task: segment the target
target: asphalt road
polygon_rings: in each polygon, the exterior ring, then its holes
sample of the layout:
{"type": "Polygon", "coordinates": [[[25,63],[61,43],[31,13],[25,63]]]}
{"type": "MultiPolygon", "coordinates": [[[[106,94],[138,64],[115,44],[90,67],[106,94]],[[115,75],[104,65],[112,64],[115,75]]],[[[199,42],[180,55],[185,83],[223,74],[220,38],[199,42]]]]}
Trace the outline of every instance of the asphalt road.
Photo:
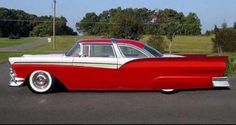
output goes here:
{"type": "Polygon", "coordinates": [[[32,93],[27,87],[19,88],[11,88],[7,86],[9,78],[8,73],[9,64],[0,64],[0,123],[55,123],[53,124],[62,123],[135,123],[180,123],[182,124],[187,123],[205,123],[203,124],[212,123],[221,123],[225,124],[230,123],[236,123],[236,77],[230,77],[231,89],[229,90],[225,89],[207,90],[183,91],[174,94],[168,95],[157,92],[75,92],[59,91],[55,93],[41,95],[32,93]]]}
{"type": "Polygon", "coordinates": [[[8,47],[2,48],[0,48],[0,52],[17,52],[25,50],[34,48],[48,43],[47,38],[45,37],[41,37],[43,38],[40,38],[30,43],[23,44],[15,46],[8,47]]]}

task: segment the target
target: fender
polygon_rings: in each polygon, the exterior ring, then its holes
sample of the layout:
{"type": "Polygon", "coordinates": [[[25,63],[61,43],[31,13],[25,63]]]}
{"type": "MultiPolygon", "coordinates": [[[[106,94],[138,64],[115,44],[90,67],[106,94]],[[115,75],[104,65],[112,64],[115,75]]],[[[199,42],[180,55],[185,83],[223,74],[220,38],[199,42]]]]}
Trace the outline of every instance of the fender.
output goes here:
{"type": "Polygon", "coordinates": [[[154,88],[159,90],[160,89],[182,89],[189,88],[193,89],[204,88],[211,88],[212,86],[212,78],[208,76],[162,76],[155,78],[153,81],[154,88]]]}

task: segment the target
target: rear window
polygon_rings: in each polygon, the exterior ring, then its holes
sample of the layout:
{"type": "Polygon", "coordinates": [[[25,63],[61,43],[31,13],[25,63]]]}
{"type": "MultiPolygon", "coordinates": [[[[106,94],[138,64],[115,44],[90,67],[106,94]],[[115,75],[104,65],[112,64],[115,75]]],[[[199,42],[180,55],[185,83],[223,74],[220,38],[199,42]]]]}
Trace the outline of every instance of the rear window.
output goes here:
{"type": "Polygon", "coordinates": [[[133,58],[131,57],[138,58],[147,57],[145,54],[138,50],[132,47],[127,46],[119,45],[119,47],[121,51],[125,57],[128,57],[133,58]]]}
{"type": "Polygon", "coordinates": [[[144,49],[150,53],[154,56],[156,57],[160,57],[164,55],[163,54],[157,50],[147,45],[146,46],[145,44],[144,49]]]}

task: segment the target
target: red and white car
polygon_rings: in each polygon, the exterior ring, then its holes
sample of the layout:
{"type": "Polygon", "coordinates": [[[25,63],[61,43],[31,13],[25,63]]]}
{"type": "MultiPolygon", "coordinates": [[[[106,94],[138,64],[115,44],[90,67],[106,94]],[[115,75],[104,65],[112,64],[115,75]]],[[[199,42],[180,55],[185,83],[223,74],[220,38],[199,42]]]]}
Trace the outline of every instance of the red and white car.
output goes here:
{"type": "Polygon", "coordinates": [[[163,54],[151,47],[138,41],[123,39],[91,39],[87,40],[81,40],[75,43],[73,47],[68,52],[64,54],[34,55],[24,55],[21,57],[12,57],[8,59],[11,65],[10,72],[11,79],[9,86],[17,86],[28,85],[35,93],[44,93],[49,92],[54,88],[56,78],[61,83],[69,90],[131,90],[161,90],[165,92],[170,92],[175,90],[194,89],[199,89],[219,87],[229,87],[228,78],[224,76],[226,69],[226,63],[227,57],[221,56],[193,55],[167,55],[163,54]]]}

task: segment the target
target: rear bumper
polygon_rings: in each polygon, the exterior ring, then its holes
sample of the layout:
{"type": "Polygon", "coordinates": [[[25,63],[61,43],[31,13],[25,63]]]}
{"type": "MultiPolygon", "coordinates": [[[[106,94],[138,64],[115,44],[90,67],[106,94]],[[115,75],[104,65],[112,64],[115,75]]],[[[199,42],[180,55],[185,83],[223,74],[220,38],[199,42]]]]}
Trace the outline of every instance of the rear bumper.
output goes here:
{"type": "Polygon", "coordinates": [[[16,75],[14,71],[13,72],[12,68],[10,68],[10,72],[9,73],[11,78],[9,82],[9,86],[14,87],[22,86],[24,82],[25,79],[24,78],[16,77],[16,75]]]}
{"type": "Polygon", "coordinates": [[[230,85],[228,81],[228,77],[213,77],[212,80],[213,87],[230,87],[230,85]]]}

